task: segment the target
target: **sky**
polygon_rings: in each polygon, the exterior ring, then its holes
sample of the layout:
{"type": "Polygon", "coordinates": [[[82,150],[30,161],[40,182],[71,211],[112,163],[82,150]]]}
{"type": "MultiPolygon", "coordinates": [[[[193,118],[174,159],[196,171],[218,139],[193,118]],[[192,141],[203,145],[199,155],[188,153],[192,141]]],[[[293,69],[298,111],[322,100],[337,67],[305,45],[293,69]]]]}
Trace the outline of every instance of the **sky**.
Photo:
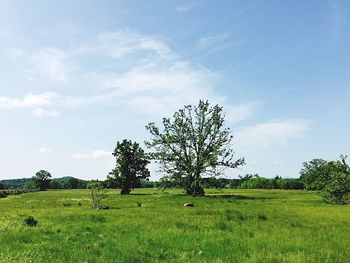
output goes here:
{"type": "MultiPolygon", "coordinates": [[[[56,1],[36,0],[0,0],[0,179],[31,177],[40,169],[48,170],[53,177],[72,176],[84,179],[104,179],[115,164],[112,153],[118,140],[129,139],[142,143],[151,138],[144,126],[149,122],[161,123],[162,117],[171,117],[175,111],[187,104],[197,104],[200,99],[208,99],[210,103],[223,105],[226,116],[226,126],[230,127],[234,136],[234,149],[236,158],[245,157],[247,165],[226,172],[225,177],[232,178],[249,173],[256,173],[265,177],[298,177],[303,162],[316,158],[337,159],[342,154],[350,154],[349,123],[350,103],[350,2],[339,0],[282,1],[242,0],[213,1],[195,0],[129,1],[65,0],[56,1]]],[[[162,177],[151,164],[152,181],[162,177]]]]}

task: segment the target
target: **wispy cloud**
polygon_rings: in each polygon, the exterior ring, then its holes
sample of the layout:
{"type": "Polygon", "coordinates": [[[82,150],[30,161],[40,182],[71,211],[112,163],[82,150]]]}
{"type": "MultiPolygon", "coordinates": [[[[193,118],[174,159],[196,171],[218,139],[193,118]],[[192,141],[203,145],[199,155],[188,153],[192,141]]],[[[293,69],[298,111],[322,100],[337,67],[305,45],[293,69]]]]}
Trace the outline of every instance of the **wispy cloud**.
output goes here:
{"type": "Polygon", "coordinates": [[[15,108],[29,108],[47,106],[52,105],[54,100],[58,98],[59,97],[57,93],[53,92],[45,92],[47,93],[35,94],[31,93],[27,94],[24,98],[18,98],[4,97],[6,96],[0,97],[0,108],[6,108],[10,109],[15,108]]]}
{"type": "Polygon", "coordinates": [[[242,45],[245,41],[241,39],[232,39],[232,35],[227,33],[221,33],[223,34],[211,35],[205,36],[198,39],[197,41],[197,45],[200,50],[201,50],[201,55],[198,57],[203,57],[210,54],[235,46],[242,45]]]}
{"type": "Polygon", "coordinates": [[[52,148],[47,148],[43,147],[45,148],[40,148],[38,151],[39,153],[44,154],[48,154],[53,152],[55,150],[52,148]]]}
{"type": "MultiPolygon", "coordinates": [[[[21,105],[29,105],[35,109],[33,113],[35,117],[56,117],[60,114],[56,111],[46,109],[46,106],[69,107],[82,107],[94,105],[115,105],[115,100],[125,106],[126,115],[132,112],[140,112],[157,116],[171,115],[174,111],[186,104],[197,104],[199,99],[209,99],[213,103],[218,103],[224,106],[232,123],[243,120],[253,115],[258,105],[250,102],[235,106],[231,105],[226,97],[219,94],[215,88],[217,81],[221,78],[221,74],[199,65],[194,64],[183,58],[171,48],[167,42],[155,36],[144,35],[130,30],[124,30],[116,32],[98,34],[90,40],[80,41],[65,49],[54,47],[46,47],[33,51],[28,51],[21,61],[27,59],[27,65],[31,65],[28,71],[36,81],[39,77],[55,82],[55,85],[69,87],[68,95],[66,89],[62,89],[62,95],[57,99],[58,95],[54,93],[35,95],[29,94],[23,100],[3,97],[0,101],[0,106],[15,107],[21,105]],[[38,100],[43,97],[47,100],[38,100]],[[50,104],[55,100],[55,105],[50,104]],[[76,94],[83,94],[81,97],[76,94]]],[[[205,45],[211,45],[217,41],[226,39],[230,35],[223,35],[217,38],[213,37],[201,40],[205,45]]]]}
{"type": "Polygon", "coordinates": [[[247,103],[236,106],[229,106],[231,105],[226,106],[226,116],[228,123],[233,124],[244,120],[247,119],[256,113],[259,107],[262,103],[260,102],[253,102],[251,103],[247,103]]]}
{"type": "Polygon", "coordinates": [[[203,48],[218,44],[226,41],[231,37],[231,34],[223,33],[225,34],[212,35],[203,37],[198,40],[198,45],[203,48]]]}
{"type": "Polygon", "coordinates": [[[64,82],[68,81],[70,73],[74,70],[74,63],[69,55],[67,51],[61,49],[55,48],[45,48],[45,49],[35,52],[32,55],[31,68],[27,71],[31,79],[33,78],[42,77],[51,80],[64,82]]]}
{"type": "Polygon", "coordinates": [[[42,108],[38,108],[34,110],[33,111],[33,116],[37,118],[50,117],[59,117],[60,115],[60,113],[54,110],[47,110],[42,108]]]}
{"type": "Polygon", "coordinates": [[[112,155],[112,153],[104,150],[93,150],[95,151],[91,151],[84,153],[79,153],[73,154],[73,158],[81,160],[98,159],[102,158],[111,157],[112,155]]]}
{"type": "Polygon", "coordinates": [[[184,13],[189,11],[194,8],[195,4],[194,6],[194,3],[189,3],[187,4],[183,4],[176,6],[176,11],[180,13],[184,13]]]}
{"type": "Polygon", "coordinates": [[[329,1],[330,7],[330,12],[329,16],[331,27],[331,35],[334,37],[336,37],[341,33],[342,29],[346,22],[346,18],[345,17],[342,9],[341,2],[337,0],[331,0],[329,1]]]}
{"type": "Polygon", "coordinates": [[[254,126],[244,128],[239,131],[235,134],[237,139],[241,145],[260,146],[268,146],[276,144],[287,144],[290,140],[303,137],[306,132],[310,130],[311,122],[305,119],[287,119],[289,120],[275,121],[271,121],[264,123],[258,124],[254,126]]]}

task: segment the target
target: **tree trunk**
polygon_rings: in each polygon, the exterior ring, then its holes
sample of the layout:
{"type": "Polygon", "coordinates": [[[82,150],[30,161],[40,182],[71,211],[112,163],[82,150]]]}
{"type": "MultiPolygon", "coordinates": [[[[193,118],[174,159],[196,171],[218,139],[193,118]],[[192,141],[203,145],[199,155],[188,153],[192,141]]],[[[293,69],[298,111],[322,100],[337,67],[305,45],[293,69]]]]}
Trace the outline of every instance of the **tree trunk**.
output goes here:
{"type": "Polygon", "coordinates": [[[125,188],[127,189],[122,189],[120,194],[123,195],[130,194],[130,189],[125,188]]]}
{"type": "Polygon", "coordinates": [[[205,194],[204,190],[202,186],[200,186],[198,181],[195,182],[191,184],[191,186],[186,188],[185,191],[186,189],[186,194],[194,196],[204,196],[205,194]]]}

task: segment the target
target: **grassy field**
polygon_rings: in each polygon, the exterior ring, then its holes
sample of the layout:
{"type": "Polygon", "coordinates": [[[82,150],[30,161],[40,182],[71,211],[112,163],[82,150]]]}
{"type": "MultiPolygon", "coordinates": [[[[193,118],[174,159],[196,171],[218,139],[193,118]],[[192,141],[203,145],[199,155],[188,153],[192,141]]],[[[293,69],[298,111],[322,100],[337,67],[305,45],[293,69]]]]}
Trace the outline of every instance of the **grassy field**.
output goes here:
{"type": "Polygon", "coordinates": [[[163,192],[158,190],[135,190],[131,196],[120,196],[116,190],[107,192],[109,196],[104,202],[111,209],[97,211],[90,208],[89,190],[68,190],[31,193],[0,199],[0,262],[161,262],[350,262],[350,206],[337,206],[324,204],[317,193],[301,191],[243,190],[208,190],[206,197],[195,198],[181,195],[181,191],[172,190],[163,192]],[[39,222],[37,227],[25,227],[23,221],[27,216],[34,216],[39,222]],[[185,202],[194,202],[196,207],[183,207],[185,202]],[[141,208],[136,204],[142,203],[141,208]]]}

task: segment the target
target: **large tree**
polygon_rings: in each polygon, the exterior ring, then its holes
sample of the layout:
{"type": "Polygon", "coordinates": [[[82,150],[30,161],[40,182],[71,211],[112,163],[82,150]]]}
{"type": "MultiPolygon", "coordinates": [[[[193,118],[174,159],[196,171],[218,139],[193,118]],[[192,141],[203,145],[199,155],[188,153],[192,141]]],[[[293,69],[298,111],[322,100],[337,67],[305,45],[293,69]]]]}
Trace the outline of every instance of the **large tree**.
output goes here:
{"type": "Polygon", "coordinates": [[[33,186],[41,191],[48,189],[50,184],[51,178],[51,174],[47,171],[43,170],[39,170],[34,177],[32,177],[31,181],[33,182],[33,186]]]}
{"type": "Polygon", "coordinates": [[[223,109],[220,105],[211,106],[208,101],[199,100],[199,106],[194,106],[188,105],[179,110],[174,114],[172,119],[168,118],[163,118],[163,130],[159,129],[153,121],[146,126],[153,138],[145,144],[154,151],[151,154],[152,158],[160,164],[161,170],[167,174],[166,178],[174,182],[185,189],[186,193],[192,195],[204,195],[202,184],[203,177],[211,177],[221,175],[225,168],[235,168],[244,164],[244,158],[234,159],[234,153],[231,145],[233,137],[229,128],[225,126],[223,109]]]}
{"type": "Polygon", "coordinates": [[[150,163],[144,151],[138,143],[130,141],[125,139],[121,142],[118,142],[113,154],[116,158],[116,166],[108,176],[108,180],[115,182],[116,186],[121,188],[121,194],[129,194],[133,188],[140,187],[143,180],[148,180],[150,173],[146,166],[150,163]]]}

